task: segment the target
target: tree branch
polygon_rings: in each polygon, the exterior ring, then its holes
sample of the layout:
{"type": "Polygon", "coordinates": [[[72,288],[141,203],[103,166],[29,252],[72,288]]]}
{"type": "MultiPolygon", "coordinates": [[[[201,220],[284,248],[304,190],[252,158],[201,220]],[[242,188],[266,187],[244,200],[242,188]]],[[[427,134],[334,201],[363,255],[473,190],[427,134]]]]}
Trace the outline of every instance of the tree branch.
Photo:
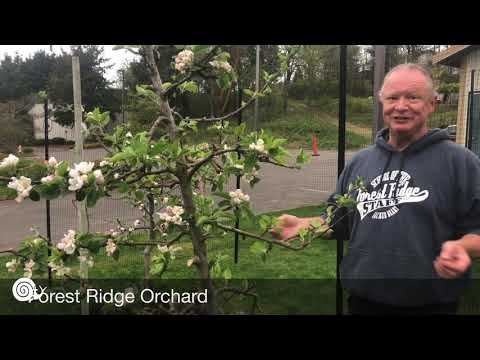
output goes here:
{"type": "Polygon", "coordinates": [[[261,162],[268,163],[281,167],[292,169],[300,169],[300,167],[296,166],[290,166],[281,164],[277,162],[273,161],[268,158],[262,157],[263,158],[259,158],[260,163],[261,162]]]}
{"type": "Polygon", "coordinates": [[[0,250],[0,254],[3,253],[10,253],[18,257],[22,257],[23,259],[28,260],[28,257],[25,256],[12,249],[7,250],[1,251],[0,250]]]}
{"type": "Polygon", "coordinates": [[[233,149],[222,150],[215,152],[211,154],[207,157],[193,164],[191,169],[188,172],[188,177],[190,180],[195,173],[199,169],[206,163],[213,159],[215,157],[222,154],[230,152],[234,152],[238,151],[239,147],[237,147],[233,149]]]}
{"type": "Polygon", "coordinates": [[[292,246],[287,243],[282,241],[274,240],[267,239],[252,233],[247,232],[242,230],[227,226],[217,223],[210,222],[211,224],[215,224],[216,225],[220,228],[226,231],[234,232],[236,233],[263,241],[273,245],[277,245],[288,249],[297,251],[305,248],[311,243],[307,242],[303,243],[300,247],[296,247],[292,246]]]}

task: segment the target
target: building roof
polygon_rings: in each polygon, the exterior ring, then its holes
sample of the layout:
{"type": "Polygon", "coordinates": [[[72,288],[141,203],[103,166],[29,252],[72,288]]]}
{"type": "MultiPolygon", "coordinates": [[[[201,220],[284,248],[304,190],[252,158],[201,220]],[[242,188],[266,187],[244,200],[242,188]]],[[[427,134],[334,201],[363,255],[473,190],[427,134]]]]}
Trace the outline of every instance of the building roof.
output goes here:
{"type": "Polygon", "coordinates": [[[476,45],[451,45],[446,49],[436,54],[432,58],[432,62],[435,66],[435,64],[446,65],[455,67],[459,68],[461,64],[461,59],[467,54],[473,50],[480,48],[480,46],[476,45]]]}

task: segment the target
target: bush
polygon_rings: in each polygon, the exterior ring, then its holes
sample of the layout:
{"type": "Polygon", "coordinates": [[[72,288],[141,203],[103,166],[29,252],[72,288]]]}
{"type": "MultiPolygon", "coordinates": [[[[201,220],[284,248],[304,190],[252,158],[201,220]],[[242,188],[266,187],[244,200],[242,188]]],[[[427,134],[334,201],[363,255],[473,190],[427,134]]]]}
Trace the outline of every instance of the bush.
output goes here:
{"type": "Polygon", "coordinates": [[[20,121],[13,119],[8,119],[4,118],[0,120],[0,151],[7,153],[12,153],[16,152],[18,145],[27,142],[31,135],[26,127],[24,127],[20,121]]]}

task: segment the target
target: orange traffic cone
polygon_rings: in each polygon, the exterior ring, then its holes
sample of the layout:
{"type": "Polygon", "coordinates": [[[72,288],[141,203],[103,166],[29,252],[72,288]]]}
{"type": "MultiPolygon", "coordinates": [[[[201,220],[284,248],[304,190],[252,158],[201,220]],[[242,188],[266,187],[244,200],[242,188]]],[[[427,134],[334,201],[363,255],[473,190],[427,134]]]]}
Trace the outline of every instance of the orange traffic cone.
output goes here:
{"type": "Polygon", "coordinates": [[[318,149],[318,145],[317,140],[315,135],[313,133],[312,138],[313,152],[313,156],[319,156],[318,149]]]}

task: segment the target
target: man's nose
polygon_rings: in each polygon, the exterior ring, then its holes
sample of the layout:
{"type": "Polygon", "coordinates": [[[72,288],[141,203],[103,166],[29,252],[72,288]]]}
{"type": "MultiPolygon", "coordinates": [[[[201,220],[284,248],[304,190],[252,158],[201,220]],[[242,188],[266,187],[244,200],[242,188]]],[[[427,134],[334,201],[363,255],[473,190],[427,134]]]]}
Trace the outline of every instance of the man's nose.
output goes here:
{"type": "Polygon", "coordinates": [[[404,97],[400,97],[395,104],[395,109],[398,110],[403,111],[408,109],[408,100],[404,97]]]}

